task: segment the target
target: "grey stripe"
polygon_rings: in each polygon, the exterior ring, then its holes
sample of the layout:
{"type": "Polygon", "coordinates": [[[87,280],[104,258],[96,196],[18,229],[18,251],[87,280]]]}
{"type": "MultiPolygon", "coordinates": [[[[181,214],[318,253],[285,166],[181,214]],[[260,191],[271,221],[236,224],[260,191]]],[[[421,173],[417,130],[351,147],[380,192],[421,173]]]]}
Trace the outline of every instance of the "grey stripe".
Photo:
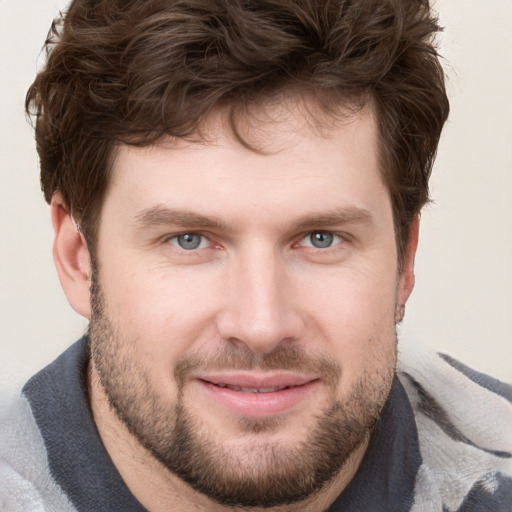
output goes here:
{"type": "Polygon", "coordinates": [[[22,396],[14,398],[8,405],[2,404],[2,415],[0,419],[0,474],[2,475],[0,485],[0,510],[12,512],[30,512],[43,511],[76,512],[58,484],[49,473],[47,455],[40,432],[36,424],[29,404],[26,398],[22,396]]]}
{"type": "Polygon", "coordinates": [[[459,371],[469,379],[480,386],[506,399],[512,403],[512,385],[506,383],[482,373],[476,371],[450,356],[443,353],[438,353],[439,358],[440,357],[454,368],[459,371]]]}
{"type": "Polygon", "coordinates": [[[451,421],[448,415],[441,405],[425,390],[426,389],[410,375],[404,372],[403,374],[411,383],[417,391],[420,401],[418,405],[419,411],[437,424],[443,431],[447,435],[453,440],[467,444],[485,452],[501,458],[512,458],[512,454],[504,451],[496,451],[487,449],[479,446],[474,443],[461,432],[451,421]]]}

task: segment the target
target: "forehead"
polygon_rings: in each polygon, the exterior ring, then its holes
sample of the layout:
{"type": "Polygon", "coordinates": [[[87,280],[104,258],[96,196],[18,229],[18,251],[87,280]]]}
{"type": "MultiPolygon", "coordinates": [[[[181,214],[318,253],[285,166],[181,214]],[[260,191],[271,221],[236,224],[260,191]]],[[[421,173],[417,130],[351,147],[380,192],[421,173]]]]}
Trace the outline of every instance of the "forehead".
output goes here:
{"type": "Polygon", "coordinates": [[[281,103],[261,110],[237,125],[237,136],[233,131],[228,118],[223,112],[217,112],[208,119],[196,140],[188,140],[167,138],[150,147],[120,146],[115,159],[110,186],[105,199],[107,204],[114,196],[119,199],[116,207],[140,211],[160,205],[191,209],[202,214],[232,215],[233,211],[267,208],[275,214],[308,209],[321,211],[324,207],[332,209],[355,206],[372,196],[383,195],[385,188],[379,168],[377,128],[372,109],[366,108],[334,118],[318,112],[305,111],[310,105],[295,103],[281,103]]]}

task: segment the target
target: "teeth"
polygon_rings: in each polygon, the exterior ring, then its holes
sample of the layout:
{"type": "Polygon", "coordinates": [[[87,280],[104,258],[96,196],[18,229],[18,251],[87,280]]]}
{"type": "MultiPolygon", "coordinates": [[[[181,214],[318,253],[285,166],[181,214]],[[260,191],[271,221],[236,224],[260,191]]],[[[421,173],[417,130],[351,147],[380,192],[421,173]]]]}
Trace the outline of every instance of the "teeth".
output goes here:
{"type": "Polygon", "coordinates": [[[249,388],[231,385],[226,384],[222,383],[217,383],[216,386],[223,388],[227,388],[235,391],[239,391],[247,393],[265,393],[276,392],[287,388],[289,386],[278,387],[256,388],[249,388]]]}
{"type": "Polygon", "coordinates": [[[274,387],[272,388],[261,388],[257,391],[260,393],[264,393],[280,391],[281,390],[286,388],[284,387],[274,387]]]}

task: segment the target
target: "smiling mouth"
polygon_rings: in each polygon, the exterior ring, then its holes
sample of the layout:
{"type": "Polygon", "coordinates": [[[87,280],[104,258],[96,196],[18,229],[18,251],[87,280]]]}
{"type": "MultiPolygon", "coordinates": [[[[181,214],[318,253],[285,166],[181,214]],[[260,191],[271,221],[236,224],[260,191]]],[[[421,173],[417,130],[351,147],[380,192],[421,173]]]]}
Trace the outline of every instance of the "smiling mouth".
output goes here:
{"type": "Polygon", "coordinates": [[[221,407],[240,417],[264,418],[278,415],[287,412],[297,406],[317,389],[320,384],[320,379],[314,377],[284,376],[261,378],[246,376],[229,376],[230,381],[226,382],[227,378],[203,376],[195,379],[200,386],[200,390],[221,407]]]}
{"type": "Polygon", "coordinates": [[[291,388],[297,386],[286,386],[266,387],[256,388],[248,387],[244,387],[233,385],[221,383],[209,383],[221,388],[226,388],[234,391],[238,391],[246,393],[271,393],[280,391],[291,388]]]}

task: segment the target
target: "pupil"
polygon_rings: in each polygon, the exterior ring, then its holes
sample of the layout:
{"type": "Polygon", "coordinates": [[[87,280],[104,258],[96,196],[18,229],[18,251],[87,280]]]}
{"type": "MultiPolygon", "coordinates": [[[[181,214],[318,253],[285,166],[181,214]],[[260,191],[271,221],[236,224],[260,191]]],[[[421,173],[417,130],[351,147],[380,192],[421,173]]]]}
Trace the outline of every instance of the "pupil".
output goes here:
{"type": "Polygon", "coordinates": [[[333,235],[329,233],[321,232],[316,232],[311,235],[310,238],[313,246],[317,248],[326,248],[331,246],[333,241],[333,235]]]}
{"type": "Polygon", "coordinates": [[[201,240],[200,235],[186,234],[184,235],[180,235],[178,238],[178,242],[180,246],[184,249],[188,249],[189,250],[198,248],[200,244],[201,240]]]}

